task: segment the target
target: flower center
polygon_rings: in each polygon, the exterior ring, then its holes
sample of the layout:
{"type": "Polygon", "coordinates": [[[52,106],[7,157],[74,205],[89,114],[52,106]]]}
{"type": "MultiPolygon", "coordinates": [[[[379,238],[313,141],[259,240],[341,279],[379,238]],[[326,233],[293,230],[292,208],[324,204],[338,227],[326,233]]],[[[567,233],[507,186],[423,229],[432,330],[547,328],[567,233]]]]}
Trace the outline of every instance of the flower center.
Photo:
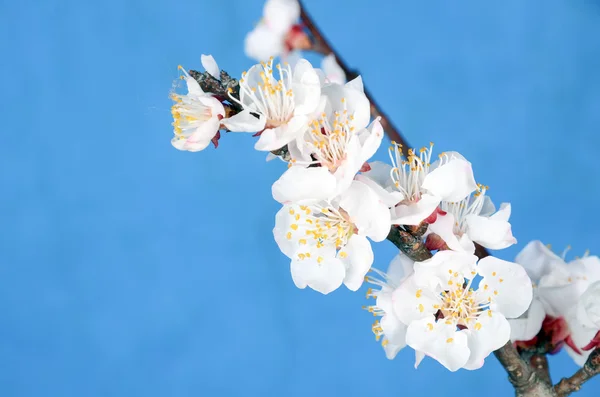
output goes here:
{"type": "MultiPolygon", "coordinates": [[[[239,83],[240,89],[251,101],[255,107],[257,112],[261,113],[266,119],[266,124],[267,128],[274,128],[282,125],[288,122],[293,115],[295,107],[292,86],[292,71],[290,66],[286,63],[284,67],[279,64],[276,65],[280,79],[276,79],[273,75],[273,58],[267,63],[261,62],[262,69],[259,73],[253,72],[250,77],[246,72],[243,72],[239,83]]],[[[238,99],[231,98],[246,107],[247,105],[242,104],[238,99]]]]}
{"type": "MultiPolygon", "coordinates": [[[[454,324],[457,328],[461,329],[473,327],[477,330],[482,326],[477,320],[480,315],[485,311],[491,316],[491,312],[489,309],[491,302],[491,298],[485,298],[471,287],[472,279],[468,280],[463,277],[456,272],[449,271],[451,278],[448,282],[448,289],[442,292],[440,298],[440,303],[433,308],[438,309],[438,313],[437,317],[438,321],[444,321],[448,324],[454,324]]],[[[489,288],[487,284],[482,287],[487,290],[489,288]]]]}
{"type": "Polygon", "coordinates": [[[393,167],[391,173],[391,177],[397,190],[401,192],[405,197],[405,202],[417,202],[421,197],[421,186],[425,178],[429,172],[433,143],[431,143],[429,148],[424,147],[419,150],[419,155],[416,154],[416,150],[408,149],[408,158],[405,157],[402,151],[402,145],[393,142],[389,149],[389,154],[393,167]]]}
{"type": "Polygon", "coordinates": [[[303,230],[298,239],[298,244],[305,245],[310,242],[317,248],[321,248],[334,245],[337,251],[347,244],[348,239],[356,232],[356,228],[349,218],[348,214],[342,208],[336,209],[330,206],[311,205],[313,206],[300,206],[297,208],[290,208],[289,215],[292,216],[295,222],[291,224],[286,236],[290,241],[297,230],[303,230]]]}
{"type": "Polygon", "coordinates": [[[311,129],[306,140],[310,147],[315,159],[314,163],[320,163],[322,167],[327,167],[333,173],[345,161],[347,147],[351,139],[355,134],[355,127],[351,125],[354,119],[354,115],[348,115],[345,98],[341,100],[344,105],[343,111],[334,113],[333,124],[328,121],[326,113],[322,113],[321,117],[312,121],[310,125],[311,129]]]}
{"type": "Polygon", "coordinates": [[[189,135],[203,123],[211,119],[213,116],[211,108],[203,104],[198,98],[189,95],[179,95],[172,92],[171,98],[175,103],[171,108],[171,112],[174,120],[172,124],[176,135],[182,137],[189,135]]]}
{"type": "Polygon", "coordinates": [[[475,192],[459,202],[448,202],[442,201],[440,204],[440,210],[450,213],[454,216],[455,222],[453,230],[454,234],[461,236],[466,230],[466,217],[469,215],[479,215],[483,208],[485,201],[485,193],[490,188],[479,183],[475,192]]]}

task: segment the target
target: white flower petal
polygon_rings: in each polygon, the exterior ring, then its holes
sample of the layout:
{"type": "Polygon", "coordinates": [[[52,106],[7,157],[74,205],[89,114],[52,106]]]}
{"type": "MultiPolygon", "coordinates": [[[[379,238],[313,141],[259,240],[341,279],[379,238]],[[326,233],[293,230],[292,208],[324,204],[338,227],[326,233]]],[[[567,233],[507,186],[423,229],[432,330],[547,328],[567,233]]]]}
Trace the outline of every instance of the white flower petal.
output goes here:
{"type": "Polygon", "coordinates": [[[401,283],[399,287],[395,289],[392,295],[392,304],[394,313],[399,320],[408,325],[413,321],[435,314],[438,309],[433,305],[439,305],[441,300],[439,296],[437,296],[432,292],[427,289],[422,289],[417,286],[414,281],[414,276],[410,276],[401,283]]]}
{"type": "Polygon", "coordinates": [[[578,303],[577,318],[581,323],[590,327],[594,327],[600,330],[600,282],[595,282],[588,287],[581,297],[578,303]]]}
{"type": "Polygon", "coordinates": [[[178,150],[194,152],[200,151],[206,148],[210,144],[213,137],[215,136],[219,129],[220,123],[216,116],[201,124],[189,137],[185,138],[174,137],[171,141],[172,145],[178,150]]]}
{"type": "Polygon", "coordinates": [[[364,162],[360,162],[359,156],[360,148],[359,138],[354,135],[346,145],[345,151],[346,153],[346,158],[342,162],[335,172],[334,175],[337,181],[336,194],[337,195],[344,193],[350,186],[354,178],[357,174],[364,162]]]}
{"type": "Polygon", "coordinates": [[[418,202],[409,205],[401,204],[392,209],[392,224],[397,225],[418,225],[425,219],[430,216],[440,203],[440,198],[427,194],[423,194],[421,198],[418,202]]]}
{"type": "Polygon", "coordinates": [[[204,92],[197,81],[193,78],[189,76],[188,75],[185,79],[186,84],[188,91],[189,95],[190,94],[201,96],[204,96],[205,94],[204,92]]]}
{"type": "Polygon", "coordinates": [[[456,371],[464,366],[469,358],[470,354],[467,339],[466,332],[456,331],[455,325],[449,325],[442,321],[436,323],[433,315],[413,322],[408,327],[406,339],[407,344],[417,351],[420,351],[429,356],[435,359],[450,371],[456,371]]]}
{"type": "Polygon", "coordinates": [[[471,240],[489,249],[504,249],[516,243],[517,241],[512,234],[510,223],[502,219],[503,215],[498,218],[490,217],[489,218],[471,214],[466,217],[466,221],[467,227],[466,232],[471,240]]]}
{"type": "Polygon", "coordinates": [[[474,327],[469,327],[468,336],[468,345],[471,353],[468,361],[464,366],[465,369],[474,370],[482,367],[485,359],[490,353],[502,347],[509,341],[510,335],[510,326],[507,320],[501,313],[486,311],[479,315],[474,327]]]}
{"type": "Polygon", "coordinates": [[[265,121],[264,117],[257,117],[253,116],[249,110],[243,110],[243,111],[231,117],[221,120],[221,124],[222,124],[229,130],[233,132],[244,132],[255,133],[260,131],[265,128],[265,121]]]}
{"type": "Polygon", "coordinates": [[[320,102],[321,90],[321,86],[319,77],[312,65],[305,59],[300,59],[294,69],[293,76],[293,90],[295,106],[294,115],[307,115],[315,112],[320,102]]]}
{"type": "Polygon", "coordinates": [[[298,20],[300,16],[300,7],[297,0],[267,0],[263,9],[263,14],[265,22],[274,33],[279,33],[283,34],[287,33],[290,29],[298,20]]]}
{"type": "Polygon", "coordinates": [[[304,288],[307,286],[323,294],[327,294],[335,290],[340,287],[345,276],[345,266],[339,259],[332,257],[323,257],[322,263],[318,263],[318,255],[311,255],[311,257],[303,260],[291,260],[291,272],[294,283],[300,288],[304,288]]]}
{"type": "Polygon", "coordinates": [[[425,355],[424,353],[417,350],[415,350],[415,361],[414,368],[417,369],[420,364],[425,357],[425,355]]]}
{"type": "Polygon", "coordinates": [[[554,253],[540,241],[536,240],[528,243],[520,252],[515,259],[515,262],[520,264],[524,267],[531,279],[537,282],[545,275],[549,274],[555,263],[564,263],[564,261],[554,253]]]}
{"type": "Polygon", "coordinates": [[[363,130],[359,135],[361,142],[361,150],[359,156],[359,162],[361,167],[364,162],[367,162],[376,152],[379,148],[381,144],[384,134],[383,128],[380,122],[380,118],[375,119],[368,128],[363,130]]]}
{"type": "Polygon", "coordinates": [[[364,183],[357,181],[353,181],[351,185],[345,193],[341,196],[340,205],[348,214],[353,224],[358,228],[358,232],[362,235],[366,235],[376,242],[385,240],[391,228],[390,213],[386,205],[381,202],[376,194],[364,183]]]}
{"type": "Polygon", "coordinates": [[[306,168],[299,166],[292,166],[273,184],[272,189],[273,198],[280,203],[297,203],[305,201],[311,201],[327,199],[332,197],[335,190],[336,181],[333,175],[324,167],[312,167],[306,168]]]}
{"type": "Polygon", "coordinates": [[[534,338],[539,332],[541,330],[543,321],[546,315],[543,305],[535,296],[528,310],[524,314],[517,318],[508,320],[511,328],[511,341],[528,341],[534,338]]]}
{"type": "Polygon", "coordinates": [[[268,128],[263,131],[255,145],[255,149],[261,151],[273,151],[279,149],[303,134],[307,127],[307,118],[304,116],[295,116],[287,123],[275,128],[268,128]]]}
{"type": "Polygon", "coordinates": [[[437,234],[446,244],[450,249],[459,252],[464,252],[473,253],[476,247],[472,244],[465,243],[466,240],[460,241],[459,240],[454,233],[455,220],[453,213],[447,213],[446,215],[438,214],[435,221],[429,225],[428,232],[437,234]]]}
{"type": "Polygon", "coordinates": [[[258,61],[267,61],[271,56],[276,57],[282,55],[285,49],[284,44],[284,34],[279,34],[272,31],[263,23],[261,23],[248,33],[245,39],[244,46],[244,51],[247,56],[258,61]]]}
{"type": "Polygon", "coordinates": [[[520,265],[490,256],[481,259],[478,263],[478,272],[483,278],[480,282],[477,293],[492,300],[493,304],[493,309],[500,312],[507,318],[516,318],[522,315],[530,306],[532,299],[532,283],[524,268],[520,265]]]}
{"type": "Polygon", "coordinates": [[[416,285],[433,289],[437,287],[447,287],[448,283],[457,277],[471,278],[477,261],[477,256],[467,253],[448,250],[438,251],[431,259],[414,263],[414,278],[416,285]],[[456,272],[459,275],[455,276],[456,272]]]}
{"type": "Polygon", "coordinates": [[[346,83],[345,85],[346,87],[354,89],[360,92],[364,92],[364,85],[362,79],[363,78],[359,75],[352,80],[346,83]]]}
{"type": "Polygon", "coordinates": [[[440,198],[445,201],[454,202],[460,201],[466,197],[476,189],[477,185],[474,178],[471,164],[467,161],[459,159],[454,159],[430,172],[423,181],[422,188],[426,189],[432,194],[440,198]]]}
{"type": "Polygon", "coordinates": [[[217,63],[212,55],[208,55],[202,54],[201,57],[201,61],[202,65],[207,72],[216,79],[220,81],[220,70],[217,64],[217,63]]]}
{"type": "Polygon", "coordinates": [[[361,287],[365,276],[371,267],[374,257],[370,242],[368,241],[366,237],[358,235],[353,235],[348,241],[346,245],[342,248],[338,254],[338,258],[343,262],[346,267],[346,274],[343,282],[350,291],[356,291],[361,287]]]}
{"type": "Polygon", "coordinates": [[[364,174],[358,174],[354,179],[370,187],[377,195],[380,201],[387,207],[394,207],[398,203],[404,199],[403,194],[397,191],[389,191],[380,186],[377,182],[371,179],[364,174]]]}
{"type": "Polygon", "coordinates": [[[414,272],[414,261],[404,254],[405,253],[399,252],[392,260],[389,265],[386,273],[389,280],[395,285],[399,285],[401,281],[412,275],[414,272]]]}
{"type": "Polygon", "coordinates": [[[393,187],[393,182],[391,176],[392,166],[386,163],[378,161],[369,162],[370,170],[361,174],[366,176],[374,181],[378,184],[384,189],[393,187]]]}
{"type": "Polygon", "coordinates": [[[380,325],[384,333],[384,337],[389,342],[384,346],[384,350],[388,359],[393,359],[401,349],[406,346],[406,338],[407,326],[401,322],[391,313],[383,316],[380,322],[380,325]]]}
{"type": "Polygon", "coordinates": [[[275,219],[275,226],[273,230],[274,239],[282,252],[289,258],[296,258],[296,254],[298,247],[298,240],[305,237],[306,228],[302,222],[297,229],[291,229],[291,225],[297,223],[293,216],[296,212],[301,211],[297,205],[284,205],[277,213],[275,219]]]}
{"type": "Polygon", "coordinates": [[[324,57],[321,64],[322,69],[328,82],[339,84],[344,84],[346,81],[346,77],[344,72],[337,62],[333,53],[331,53],[324,57]]]}

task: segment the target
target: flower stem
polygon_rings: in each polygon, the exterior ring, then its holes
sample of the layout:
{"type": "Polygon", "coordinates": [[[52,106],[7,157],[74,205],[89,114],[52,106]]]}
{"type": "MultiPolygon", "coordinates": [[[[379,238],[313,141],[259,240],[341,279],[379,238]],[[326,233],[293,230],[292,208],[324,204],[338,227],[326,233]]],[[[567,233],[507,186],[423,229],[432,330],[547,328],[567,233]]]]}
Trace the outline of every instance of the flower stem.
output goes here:
{"type": "Polygon", "coordinates": [[[590,355],[582,368],[577,371],[574,375],[568,378],[563,378],[554,388],[557,397],[565,397],[576,391],[580,390],[582,385],[593,377],[600,373],[600,349],[596,348],[590,355]]]}

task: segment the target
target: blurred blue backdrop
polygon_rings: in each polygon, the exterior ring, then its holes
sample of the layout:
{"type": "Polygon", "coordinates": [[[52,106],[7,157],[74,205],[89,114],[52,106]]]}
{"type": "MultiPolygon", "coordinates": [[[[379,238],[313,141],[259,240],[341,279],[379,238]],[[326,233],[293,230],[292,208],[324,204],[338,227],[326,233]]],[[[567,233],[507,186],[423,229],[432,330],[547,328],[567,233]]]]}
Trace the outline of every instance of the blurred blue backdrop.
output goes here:
{"type": "MultiPolygon", "coordinates": [[[[512,395],[512,388],[493,356],[481,371],[451,373],[429,358],[415,371],[413,351],[405,350],[393,361],[388,361],[371,333],[372,316],[361,310],[365,291],[353,294],[343,288],[328,296],[294,288],[286,261],[270,235],[278,205],[270,197],[270,185],[285,168],[281,162],[266,163],[264,153],[254,152],[250,135],[225,135],[219,148],[191,154],[172,149],[168,94],[178,67],[200,68],[200,53],[212,53],[222,68],[236,75],[253,63],[243,55],[243,37],[261,17],[262,0],[207,0],[5,1],[0,2],[1,103],[0,198],[0,391],[1,397],[161,396],[428,396],[512,395]]],[[[307,0],[308,9],[343,56],[362,72],[366,84],[415,147],[434,141],[439,150],[458,150],[473,162],[479,182],[490,185],[494,202],[513,202],[513,229],[520,245],[496,254],[510,260],[529,239],[540,239],[561,249],[570,243],[578,255],[588,248],[600,254],[598,229],[600,89],[600,3],[582,0],[418,2],[411,1],[307,0]]],[[[555,380],[577,368],[564,353],[550,360],[555,380]]],[[[385,268],[395,252],[389,243],[376,246],[376,267],[385,268]]],[[[586,385],[578,396],[597,396],[600,378],[586,385]]],[[[386,159],[385,144],[376,158],[386,159]]]]}

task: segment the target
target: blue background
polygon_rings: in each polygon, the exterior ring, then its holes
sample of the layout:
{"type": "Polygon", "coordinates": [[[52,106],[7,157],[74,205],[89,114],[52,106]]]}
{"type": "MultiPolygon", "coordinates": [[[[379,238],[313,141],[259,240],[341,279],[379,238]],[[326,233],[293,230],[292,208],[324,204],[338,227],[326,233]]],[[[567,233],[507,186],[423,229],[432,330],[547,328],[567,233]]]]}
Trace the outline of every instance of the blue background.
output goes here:
{"type": "MultiPolygon", "coordinates": [[[[446,395],[450,396],[513,395],[505,374],[492,356],[481,371],[451,373],[429,358],[415,371],[410,348],[389,362],[371,333],[372,316],[362,310],[365,288],[354,295],[343,288],[328,296],[294,288],[286,261],[270,235],[278,205],[270,197],[270,185],[284,169],[282,162],[265,163],[265,154],[252,151],[253,138],[245,134],[224,136],[220,148],[192,154],[173,149],[169,94],[179,64],[200,69],[200,53],[212,53],[222,68],[236,75],[253,63],[243,55],[243,37],[260,17],[263,0],[89,1],[4,1],[0,3],[1,104],[0,189],[0,394],[4,396],[285,396],[446,395]]],[[[578,255],[588,248],[600,253],[598,228],[600,89],[600,2],[577,0],[423,2],[308,0],[309,10],[346,60],[361,71],[370,90],[415,147],[434,141],[439,150],[459,150],[474,164],[477,180],[490,186],[495,203],[513,202],[513,229],[519,245],[496,254],[510,260],[530,239],[540,239],[560,249],[570,243],[578,255]]],[[[577,368],[564,353],[550,360],[555,381],[577,368]]],[[[385,269],[395,250],[385,241],[376,247],[376,266],[385,269]]],[[[599,377],[585,386],[578,396],[598,395],[599,377]]],[[[386,143],[376,158],[386,159],[386,143]]]]}

